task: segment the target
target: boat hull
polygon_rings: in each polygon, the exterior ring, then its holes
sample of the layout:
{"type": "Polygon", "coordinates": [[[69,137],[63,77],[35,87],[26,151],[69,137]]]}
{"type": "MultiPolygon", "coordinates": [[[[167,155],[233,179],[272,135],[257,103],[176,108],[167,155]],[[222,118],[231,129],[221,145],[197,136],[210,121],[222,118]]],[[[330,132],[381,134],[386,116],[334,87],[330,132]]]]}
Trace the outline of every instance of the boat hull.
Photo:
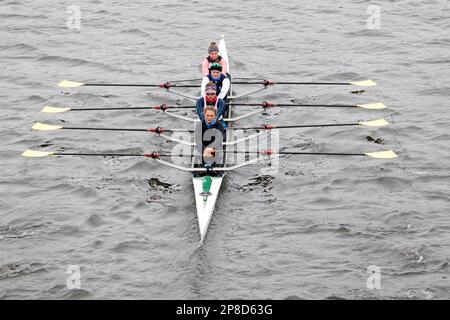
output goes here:
{"type": "Polygon", "coordinates": [[[207,232],[215,207],[223,179],[223,175],[219,177],[211,177],[211,182],[209,190],[210,191],[204,190],[204,181],[205,177],[193,177],[193,183],[196,201],[197,215],[201,242],[203,242],[207,232]]]}
{"type": "MultiPolygon", "coordinates": [[[[197,215],[201,242],[202,244],[205,237],[214,211],[220,190],[225,173],[225,172],[217,176],[193,176],[193,183],[196,202],[197,215]]],[[[229,65],[228,54],[223,36],[219,43],[219,54],[227,60],[229,65]]],[[[231,118],[231,107],[229,107],[227,118],[231,118]]],[[[225,157],[225,167],[226,165],[226,155],[225,157]]]]}

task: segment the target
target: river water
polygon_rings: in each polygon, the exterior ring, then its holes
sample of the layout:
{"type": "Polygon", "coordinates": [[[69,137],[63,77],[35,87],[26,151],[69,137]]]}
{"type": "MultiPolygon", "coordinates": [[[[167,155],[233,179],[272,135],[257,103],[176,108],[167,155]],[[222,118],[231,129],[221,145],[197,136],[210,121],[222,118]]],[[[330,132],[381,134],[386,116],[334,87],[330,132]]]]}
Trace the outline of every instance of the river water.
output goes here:
{"type": "MultiPolygon", "coordinates": [[[[449,299],[450,209],[449,127],[450,57],[450,6],[448,1],[377,1],[375,8],[366,1],[229,1],[212,6],[198,1],[72,1],[0,1],[0,132],[2,139],[0,150],[0,299],[328,299],[449,299]],[[361,157],[288,156],[280,158],[278,170],[268,175],[260,165],[245,167],[227,175],[204,245],[200,247],[191,175],[160,166],[149,158],[56,157],[33,159],[21,157],[23,150],[114,152],[170,151],[174,144],[141,132],[64,131],[44,132],[30,130],[35,121],[75,126],[144,128],[154,126],[188,128],[183,124],[154,111],[74,112],[47,115],[39,110],[46,105],[86,108],[119,106],[125,107],[175,103],[177,98],[159,89],[142,88],[90,87],[68,90],[55,86],[62,79],[97,82],[148,83],[200,77],[200,60],[206,56],[208,43],[225,34],[233,77],[269,78],[288,81],[343,81],[372,79],[380,85],[368,88],[341,86],[276,86],[245,100],[314,103],[357,103],[382,102],[389,108],[382,110],[314,108],[276,108],[251,120],[252,124],[270,123],[285,124],[345,122],[384,118],[392,124],[383,128],[341,127],[333,128],[291,129],[280,132],[280,147],[289,151],[360,152],[394,149],[400,157],[384,161],[361,157]]],[[[247,90],[236,85],[235,91],[247,90]]]]}

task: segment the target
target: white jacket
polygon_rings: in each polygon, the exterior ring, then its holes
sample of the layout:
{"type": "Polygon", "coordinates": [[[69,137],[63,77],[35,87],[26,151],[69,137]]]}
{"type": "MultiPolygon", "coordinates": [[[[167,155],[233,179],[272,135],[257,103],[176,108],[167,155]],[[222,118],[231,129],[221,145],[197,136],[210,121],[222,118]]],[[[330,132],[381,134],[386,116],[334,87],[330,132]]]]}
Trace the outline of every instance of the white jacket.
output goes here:
{"type": "MultiPolygon", "coordinates": [[[[223,80],[222,85],[222,89],[218,96],[218,98],[223,99],[227,94],[230,88],[230,82],[229,78],[227,78],[223,80]]],[[[201,96],[203,97],[205,94],[205,90],[206,84],[210,82],[209,78],[207,76],[202,79],[201,88],[201,96]]]]}

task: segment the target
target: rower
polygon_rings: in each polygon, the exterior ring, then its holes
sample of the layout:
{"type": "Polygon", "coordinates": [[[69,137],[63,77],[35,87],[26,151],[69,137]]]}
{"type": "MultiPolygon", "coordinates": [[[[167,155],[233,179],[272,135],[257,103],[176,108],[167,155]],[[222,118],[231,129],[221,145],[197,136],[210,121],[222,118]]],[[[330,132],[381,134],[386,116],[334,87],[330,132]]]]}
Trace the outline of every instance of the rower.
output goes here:
{"type": "Polygon", "coordinates": [[[217,121],[222,119],[221,123],[226,129],[226,125],[223,120],[223,115],[226,108],[226,104],[224,100],[220,99],[217,95],[216,84],[212,82],[210,82],[205,85],[205,91],[204,95],[197,100],[196,107],[197,113],[200,120],[204,123],[205,117],[204,111],[207,106],[211,106],[215,107],[216,111],[216,116],[215,120],[217,121]]]}
{"type": "Polygon", "coordinates": [[[227,76],[222,73],[223,67],[218,63],[212,63],[209,69],[210,70],[209,74],[202,79],[201,90],[201,94],[204,95],[206,86],[208,83],[213,82],[216,86],[216,92],[219,98],[223,100],[226,100],[230,87],[230,80],[227,76]]]}
{"type": "Polygon", "coordinates": [[[221,70],[224,75],[227,75],[228,69],[228,63],[225,58],[224,58],[219,55],[219,47],[215,42],[211,42],[209,47],[208,50],[209,55],[203,60],[202,65],[202,72],[204,76],[206,76],[210,73],[209,69],[212,63],[218,63],[222,66],[222,70],[221,70]]]}
{"type": "Polygon", "coordinates": [[[219,130],[222,134],[226,131],[221,121],[217,121],[216,114],[216,108],[213,106],[207,106],[204,110],[204,121],[202,121],[202,131],[204,132],[207,130],[211,129],[215,129],[219,130]]]}
{"type": "MultiPolygon", "coordinates": [[[[221,150],[222,146],[223,138],[225,133],[225,129],[220,121],[217,121],[216,112],[216,108],[213,106],[207,106],[204,111],[204,121],[202,121],[202,140],[203,158],[205,163],[210,163],[216,159],[216,150],[221,150]],[[210,147],[212,143],[217,147],[215,149],[210,147]],[[205,134],[209,130],[213,130],[212,132],[208,132],[205,136],[205,134]],[[218,141],[215,140],[219,137],[218,141]]],[[[217,156],[221,156],[220,152],[217,156]]]]}

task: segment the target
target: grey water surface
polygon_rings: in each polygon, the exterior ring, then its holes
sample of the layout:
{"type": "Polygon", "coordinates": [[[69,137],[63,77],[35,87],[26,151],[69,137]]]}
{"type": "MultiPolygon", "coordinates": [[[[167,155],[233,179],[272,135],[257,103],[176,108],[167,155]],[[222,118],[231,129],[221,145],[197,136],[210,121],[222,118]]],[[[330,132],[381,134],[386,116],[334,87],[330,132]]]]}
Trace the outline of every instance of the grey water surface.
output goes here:
{"type": "MultiPolygon", "coordinates": [[[[373,28],[377,10],[367,1],[237,1],[215,2],[214,6],[198,1],[34,1],[0,0],[0,299],[448,299],[450,295],[449,262],[450,248],[450,134],[450,3],[446,1],[376,1],[380,13],[379,28],[373,28]],[[276,108],[240,124],[290,124],[344,122],[384,118],[392,124],[382,128],[342,127],[333,128],[293,129],[280,132],[280,147],[286,150],[336,152],[362,152],[394,149],[398,159],[378,160],[362,157],[286,156],[280,159],[278,171],[268,176],[257,164],[227,174],[204,245],[200,246],[191,176],[143,158],[54,157],[35,159],[20,157],[24,150],[80,152],[129,152],[170,151],[175,144],[145,133],[135,132],[68,131],[41,132],[30,130],[35,121],[74,126],[144,128],[159,125],[171,128],[186,128],[190,125],[153,111],[75,112],[48,115],[39,111],[46,105],[84,108],[144,106],[175,102],[180,98],[152,88],[87,87],[71,90],[55,86],[61,80],[130,83],[151,83],[200,77],[200,60],[206,56],[209,42],[223,34],[227,40],[232,77],[253,77],[292,81],[343,81],[372,79],[380,85],[368,88],[341,86],[276,86],[244,100],[316,103],[360,103],[383,102],[389,109],[380,110],[313,108],[276,108]],[[81,287],[73,289],[71,270],[81,269],[81,287]],[[369,289],[368,279],[380,279],[379,288],[369,289]],[[79,8],[81,15],[79,29],[72,18],[79,8]]],[[[241,93],[248,88],[235,86],[241,93]]]]}

